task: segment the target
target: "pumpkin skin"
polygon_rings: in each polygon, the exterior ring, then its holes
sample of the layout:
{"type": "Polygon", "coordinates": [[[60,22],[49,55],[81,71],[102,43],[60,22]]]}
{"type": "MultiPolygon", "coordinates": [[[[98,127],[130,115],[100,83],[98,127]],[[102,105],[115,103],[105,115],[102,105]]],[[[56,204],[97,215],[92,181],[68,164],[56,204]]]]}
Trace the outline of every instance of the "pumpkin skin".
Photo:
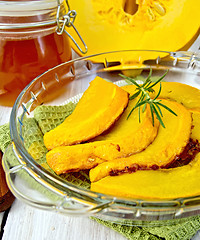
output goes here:
{"type": "Polygon", "coordinates": [[[90,86],[88,88],[84,93],[77,105],[75,109],[70,116],[66,118],[64,122],[52,130],[44,134],[44,143],[47,149],[52,149],[59,146],[76,144],[81,142],[86,141],[97,136],[108,129],[120,116],[124,110],[127,106],[129,99],[129,94],[125,91],[112,83],[105,80],[97,76],[93,81],[90,82],[90,86]]]}
{"type": "MultiPolygon", "coordinates": [[[[117,176],[113,177],[109,176],[91,184],[91,190],[107,194],[123,197],[137,198],[154,199],[173,199],[183,197],[188,197],[198,195],[200,194],[199,181],[200,183],[200,153],[198,153],[191,163],[182,167],[167,169],[152,171],[154,170],[144,171],[138,171],[134,173],[128,174],[124,174],[117,176]]],[[[193,123],[193,127],[191,135],[191,139],[197,139],[200,143],[200,129],[199,125],[200,119],[200,111],[192,110],[193,123]]]]}
{"type": "Polygon", "coordinates": [[[127,121],[128,114],[135,105],[138,99],[133,99],[135,100],[130,101],[127,108],[122,115],[116,122],[113,127],[110,128],[108,132],[92,140],[92,142],[74,145],[72,146],[65,146],[57,147],[48,152],[46,156],[47,162],[50,167],[58,174],[69,172],[74,171],[72,172],[79,171],[85,169],[90,169],[103,162],[111,160],[118,158],[125,157],[143,150],[150,144],[151,144],[157,135],[158,130],[159,126],[159,122],[156,118],[153,127],[152,123],[152,119],[149,106],[147,106],[146,111],[142,113],[139,122],[138,109],[135,109],[127,121]]]}
{"type": "MultiPolygon", "coordinates": [[[[77,15],[75,25],[88,47],[87,55],[110,51],[136,49],[144,49],[174,51],[188,47],[198,35],[200,24],[200,17],[199,13],[200,9],[200,1],[194,0],[145,0],[147,1],[138,0],[138,11],[132,15],[124,11],[125,0],[71,0],[69,3],[72,9],[76,9],[77,15]]],[[[67,31],[73,36],[80,46],[82,45],[79,39],[74,33],[73,28],[67,28],[67,31]]],[[[143,56],[143,60],[148,58],[150,56],[143,56]]],[[[76,50],[76,46],[72,43],[73,48],[76,50]]]]}
{"type": "Polygon", "coordinates": [[[162,109],[163,115],[163,121],[165,124],[165,128],[160,127],[156,138],[145,150],[141,152],[119,160],[115,160],[99,164],[98,166],[90,170],[90,178],[91,182],[97,181],[107,176],[112,172],[114,174],[119,171],[123,172],[136,171],[142,169],[154,169],[163,168],[172,162],[177,155],[179,155],[187,144],[189,140],[191,132],[192,122],[191,114],[185,107],[178,103],[171,101],[166,100],[162,100],[162,103],[167,106],[175,112],[177,116],[172,115],[168,110],[162,109]]]}

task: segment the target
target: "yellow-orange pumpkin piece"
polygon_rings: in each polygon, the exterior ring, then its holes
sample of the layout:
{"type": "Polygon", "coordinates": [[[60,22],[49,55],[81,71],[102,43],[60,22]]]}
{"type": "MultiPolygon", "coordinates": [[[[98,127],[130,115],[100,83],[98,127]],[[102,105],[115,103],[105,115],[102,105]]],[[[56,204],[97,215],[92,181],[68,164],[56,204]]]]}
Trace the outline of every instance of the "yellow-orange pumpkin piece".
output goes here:
{"type": "Polygon", "coordinates": [[[115,122],[114,126],[110,128],[108,132],[95,138],[92,142],[74,145],[72,146],[65,146],[57,147],[48,152],[46,156],[47,162],[52,169],[58,174],[69,172],[73,172],[85,169],[90,169],[103,162],[112,160],[118,158],[129,156],[133,154],[141,151],[145,149],[154,140],[157,135],[159,124],[158,120],[156,118],[153,126],[152,122],[152,118],[149,105],[144,112],[140,114],[140,120],[139,122],[138,109],[135,109],[130,116],[128,120],[127,119],[128,114],[135,105],[138,99],[134,99],[129,102],[128,106],[120,118],[120,119],[115,122]]]}
{"type": "Polygon", "coordinates": [[[191,113],[182,105],[178,103],[172,101],[164,100],[163,98],[162,103],[164,104],[174,111],[178,116],[171,115],[173,114],[168,111],[162,108],[163,116],[163,121],[166,127],[160,127],[157,136],[151,145],[150,145],[143,151],[126,158],[122,158],[116,161],[115,160],[107,162],[102,163],[90,170],[90,178],[91,182],[97,181],[107,176],[111,173],[114,174],[121,171],[124,172],[128,172],[132,169],[136,170],[141,168],[144,169],[153,169],[167,166],[174,159],[176,155],[179,155],[187,144],[189,140],[191,132],[192,120],[191,113]]]}
{"type": "MultiPolygon", "coordinates": [[[[191,109],[195,109],[200,110],[200,91],[199,89],[186,84],[181,83],[177,82],[162,82],[162,87],[161,92],[159,98],[171,99],[172,100],[184,105],[186,108],[191,109]]],[[[156,96],[156,95],[159,90],[159,86],[156,85],[154,88],[155,92],[153,93],[152,97],[156,96]]],[[[122,89],[126,90],[126,86],[122,89]]]]}
{"type": "Polygon", "coordinates": [[[120,116],[122,114],[128,103],[129,98],[128,93],[119,87],[114,84],[103,79],[97,76],[93,81],[91,81],[90,85],[81,98],[72,114],[66,118],[64,122],[57,127],[50,131],[44,134],[44,143],[47,149],[52,149],[59,146],[76,144],[82,142],[86,141],[97,136],[108,129],[120,116]]]}
{"type": "Polygon", "coordinates": [[[158,170],[140,171],[135,172],[130,174],[128,173],[117,176],[108,176],[98,181],[91,184],[91,190],[97,192],[122,197],[149,199],[170,199],[182,197],[187,197],[200,194],[199,181],[200,183],[200,154],[198,154],[195,159],[192,166],[191,164],[179,168],[158,170]]]}
{"type": "MultiPolygon", "coordinates": [[[[193,109],[200,110],[200,89],[197,88],[183,83],[177,82],[164,82],[163,80],[162,85],[161,91],[159,97],[159,98],[166,99],[178,102],[178,103],[182,104],[188,109],[193,109]]],[[[126,85],[122,87],[125,91],[128,91],[130,95],[134,94],[136,89],[135,85],[126,85]]],[[[153,93],[150,93],[152,99],[156,96],[158,92],[160,87],[159,84],[158,84],[153,87],[154,91],[153,93]]]]}
{"type": "MultiPolygon", "coordinates": [[[[173,199],[177,198],[194,196],[200,194],[200,186],[199,188],[200,176],[199,172],[200,170],[200,153],[198,153],[193,161],[187,165],[181,167],[161,170],[138,171],[134,173],[128,174],[124,174],[117,176],[113,177],[109,176],[91,184],[91,190],[107,194],[123,197],[137,198],[148,199],[173,199]]],[[[195,140],[196,138],[200,143],[200,129],[199,125],[200,119],[200,111],[192,111],[193,121],[193,127],[192,131],[191,138],[195,140]]]]}

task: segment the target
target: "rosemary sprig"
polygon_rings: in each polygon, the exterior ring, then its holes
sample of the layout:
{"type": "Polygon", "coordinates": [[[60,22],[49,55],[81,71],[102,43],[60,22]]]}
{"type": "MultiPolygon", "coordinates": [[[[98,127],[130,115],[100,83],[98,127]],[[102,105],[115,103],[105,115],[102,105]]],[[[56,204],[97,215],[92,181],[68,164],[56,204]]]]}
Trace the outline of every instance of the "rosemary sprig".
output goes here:
{"type": "Polygon", "coordinates": [[[147,104],[149,104],[152,118],[152,123],[154,126],[154,115],[156,116],[162,126],[162,127],[166,128],[162,119],[163,115],[162,112],[161,107],[164,108],[176,116],[178,115],[171,109],[162,103],[161,102],[162,100],[158,98],[161,92],[162,87],[161,82],[162,80],[166,75],[168,71],[163,74],[159,79],[154,82],[151,79],[152,74],[152,70],[151,68],[149,74],[143,84],[139,84],[132,78],[126,76],[122,74],[120,74],[120,76],[129,81],[136,86],[136,92],[128,98],[131,100],[137,98],[135,97],[139,97],[139,99],[136,104],[131,110],[128,115],[127,118],[128,119],[132,113],[138,107],[139,119],[140,122],[140,116],[141,106],[142,108],[142,112],[144,112],[146,108],[147,104]],[[154,92],[154,91],[153,87],[158,84],[160,84],[159,90],[156,96],[152,99],[149,94],[150,93],[154,92]]]}

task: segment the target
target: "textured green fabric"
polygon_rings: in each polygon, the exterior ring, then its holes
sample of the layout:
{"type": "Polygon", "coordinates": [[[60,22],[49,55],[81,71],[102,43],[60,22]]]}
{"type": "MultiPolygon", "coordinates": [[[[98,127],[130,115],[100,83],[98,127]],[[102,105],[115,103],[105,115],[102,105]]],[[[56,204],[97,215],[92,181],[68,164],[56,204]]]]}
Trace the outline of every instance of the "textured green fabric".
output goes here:
{"type": "Polygon", "coordinates": [[[188,220],[180,224],[174,224],[170,226],[154,227],[148,227],[142,228],[146,231],[150,233],[161,237],[167,240],[188,239],[188,240],[191,239],[192,236],[195,235],[196,231],[200,228],[200,216],[194,216],[196,217],[191,217],[187,219],[188,220]]]}
{"type": "Polygon", "coordinates": [[[43,140],[43,135],[35,119],[33,118],[27,118],[23,121],[22,134],[24,140],[24,144],[30,155],[41,164],[47,161],[45,156],[48,151],[45,146],[43,140]]]}
{"type": "Polygon", "coordinates": [[[94,220],[120,233],[126,237],[127,239],[136,240],[142,240],[146,239],[151,240],[156,240],[160,239],[169,240],[190,240],[200,228],[200,216],[195,216],[184,219],[181,221],[177,223],[173,220],[169,220],[167,221],[167,225],[154,227],[141,227],[122,225],[110,222],[111,221],[106,221],[92,217],[94,220]]]}
{"type": "MultiPolygon", "coordinates": [[[[43,133],[55,127],[59,124],[74,110],[75,104],[70,103],[70,104],[62,106],[56,107],[45,106],[41,106],[35,109],[34,118],[25,118],[23,122],[23,128],[22,135],[24,139],[24,144],[27,149],[32,156],[41,164],[48,169],[45,156],[47,150],[44,145],[43,140],[43,133]]],[[[189,240],[200,228],[200,216],[194,216],[177,223],[173,220],[171,221],[167,221],[167,226],[155,227],[142,227],[130,226],[119,224],[113,223],[109,221],[104,221],[97,218],[91,218],[99,223],[104,225],[120,233],[128,239],[135,240],[157,240],[161,239],[170,240],[189,240]]],[[[67,174],[61,176],[66,179],[66,180],[78,186],[83,187],[87,189],[90,187],[90,183],[88,173],[83,171],[79,173],[67,174]]],[[[11,141],[9,130],[9,125],[7,124],[0,127],[0,149],[4,152],[7,147],[11,141]]],[[[6,155],[13,166],[14,164],[15,166],[16,158],[10,148],[6,155]]],[[[25,172],[24,177],[30,178],[25,172]]],[[[31,184],[33,185],[35,180],[31,184]]],[[[44,188],[42,191],[46,191],[44,188]]]]}
{"type": "Polygon", "coordinates": [[[37,107],[34,112],[34,117],[37,121],[40,128],[43,133],[43,134],[49,131],[57,126],[63,122],[65,118],[71,114],[77,104],[71,102],[67,104],[59,106],[44,106],[42,105],[37,107]]]}
{"type": "Polygon", "coordinates": [[[99,223],[103,224],[103,225],[112,229],[118,232],[124,236],[128,239],[133,240],[157,240],[164,239],[157,236],[155,235],[143,230],[144,229],[139,227],[133,226],[129,226],[113,223],[109,221],[104,221],[93,217],[90,219],[93,219],[99,223]]]}
{"type": "Polygon", "coordinates": [[[6,148],[7,148],[11,141],[10,133],[9,128],[9,124],[5,124],[1,126],[0,127],[0,148],[2,152],[5,152],[6,148]]]}

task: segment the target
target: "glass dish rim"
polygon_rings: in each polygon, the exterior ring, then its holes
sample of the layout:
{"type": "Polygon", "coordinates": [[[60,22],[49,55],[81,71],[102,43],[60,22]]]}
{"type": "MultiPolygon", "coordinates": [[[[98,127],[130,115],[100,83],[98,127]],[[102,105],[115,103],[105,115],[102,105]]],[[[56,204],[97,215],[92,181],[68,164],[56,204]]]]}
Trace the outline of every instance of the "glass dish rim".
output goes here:
{"type": "MultiPolygon", "coordinates": [[[[137,199],[117,197],[92,191],[91,190],[76,186],[66,181],[60,177],[51,173],[39,164],[33,159],[24,146],[20,144],[21,139],[18,133],[17,126],[17,111],[21,98],[26,94],[26,90],[36,81],[44,75],[49,72],[56,69],[68,64],[87,59],[91,59],[94,57],[108,54],[112,53],[129,52],[149,52],[164,53],[168,54],[172,56],[176,55],[177,52],[170,51],[148,50],[123,50],[119,51],[114,51],[99,53],[87,56],[77,58],[58,65],[48,70],[39,76],[33,79],[24,89],[19,95],[13,106],[10,117],[10,128],[11,138],[14,143],[17,150],[29,167],[33,170],[38,173],[40,177],[44,176],[46,178],[52,181],[56,184],[56,187],[60,185],[68,190],[81,194],[93,196],[97,200],[103,202],[106,200],[116,200],[123,201],[123,203],[137,202],[141,203],[142,202],[155,204],[155,210],[156,208],[156,203],[159,203],[159,205],[166,204],[168,203],[170,209],[173,208],[171,204],[175,202],[183,202],[187,200],[195,199],[200,197],[200,195],[195,196],[178,198],[173,199],[164,199],[160,200],[156,199],[155,200],[147,199],[137,199]]],[[[183,52],[188,56],[192,55],[194,52],[183,52]]]]}

